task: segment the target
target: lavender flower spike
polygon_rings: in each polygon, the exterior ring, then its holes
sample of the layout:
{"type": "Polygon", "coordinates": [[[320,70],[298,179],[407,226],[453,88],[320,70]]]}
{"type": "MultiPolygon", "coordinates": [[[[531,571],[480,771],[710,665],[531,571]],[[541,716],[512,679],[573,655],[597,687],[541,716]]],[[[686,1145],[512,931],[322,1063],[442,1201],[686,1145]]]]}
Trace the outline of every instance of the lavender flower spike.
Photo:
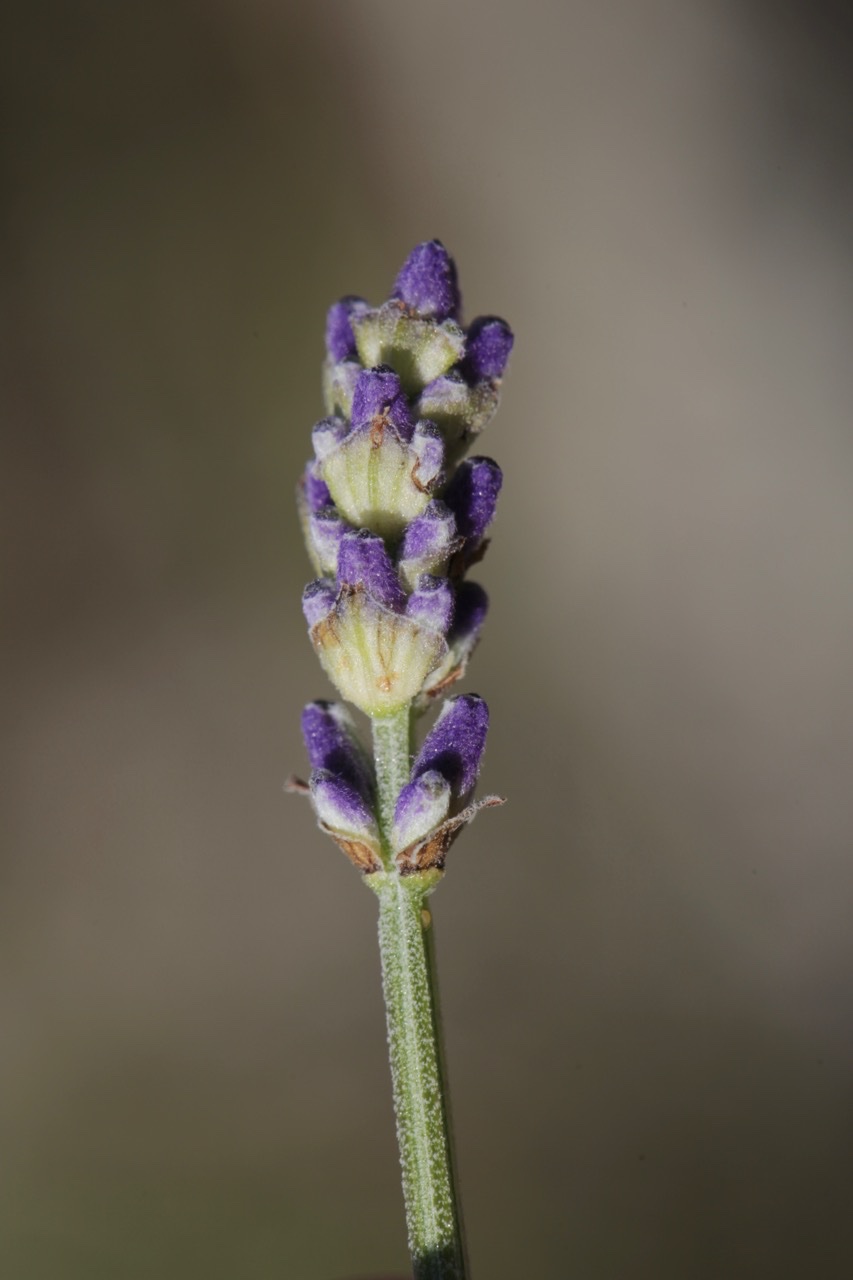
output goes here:
{"type": "Polygon", "coordinates": [[[454,1184],[429,942],[431,915],[424,904],[445,873],[446,854],[462,829],[481,809],[502,803],[498,797],[473,798],[485,746],[490,713],[483,698],[467,692],[440,703],[465,670],[486,616],[487,596],[465,573],[485,552],[503,476],[495,461],[465,454],[496,411],[514,336],[505,321],[486,314],[464,327],[456,265],[439,239],[417,244],[399,270],[390,296],[376,306],[353,294],[333,304],[327,313],[323,370],[325,414],[312,431],[314,455],[298,486],[299,515],[316,576],[303,593],[302,605],[312,645],[326,675],[341,696],[371,722],[373,757],[365,752],[348,709],[341,702],[315,701],[305,707],[301,722],[311,768],[309,784],[294,779],[288,789],[309,793],[320,827],[335,840],[377,896],[389,1046],[413,1272],[419,1280],[464,1280],[467,1274],[454,1184]],[[418,715],[438,702],[438,716],[418,749],[415,738],[418,715]]]}

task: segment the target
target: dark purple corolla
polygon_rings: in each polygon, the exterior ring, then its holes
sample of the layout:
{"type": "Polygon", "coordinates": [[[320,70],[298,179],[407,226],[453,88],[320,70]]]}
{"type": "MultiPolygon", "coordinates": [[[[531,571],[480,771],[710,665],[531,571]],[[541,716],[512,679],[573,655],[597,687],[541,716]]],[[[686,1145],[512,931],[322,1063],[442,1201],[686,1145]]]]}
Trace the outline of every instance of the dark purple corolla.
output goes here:
{"type": "Polygon", "coordinates": [[[423,317],[440,321],[450,318],[457,319],[461,304],[461,300],[455,263],[439,239],[419,244],[410,254],[397,276],[393,296],[406,304],[423,317]]]}

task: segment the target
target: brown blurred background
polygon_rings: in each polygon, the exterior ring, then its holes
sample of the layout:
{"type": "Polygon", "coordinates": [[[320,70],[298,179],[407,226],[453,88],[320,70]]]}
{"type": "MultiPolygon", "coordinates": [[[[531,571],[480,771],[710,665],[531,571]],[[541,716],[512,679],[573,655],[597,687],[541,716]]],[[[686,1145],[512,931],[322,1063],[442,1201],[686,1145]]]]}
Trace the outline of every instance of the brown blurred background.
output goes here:
{"type": "Polygon", "coordinates": [[[853,975],[851,825],[853,587],[851,20],[849,6],[696,0],[282,4],[268,0],[18,3],[2,18],[2,295],[3,847],[0,865],[0,1274],[12,1280],[326,1280],[406,1266],[371,897],[281,781],[305,763],[297,725],[302,702],[329,692],[305,637],[298,596],[308,573],[291,498],[317,416],[324,308],[343,292],[382,298],[412,243],[438,234],[458,257],[469,312],[505,313],[519,335],[502,409],[485,442],[507,476],[492,550],[480,573],[494,608],[467,685],[488,697],[494,718],[484,784],[511,799],[464,836],[435,902],[454,1108],[471,1253],[479,1280],[703,1280],[847,1275],[853,1267],[853,975]]]}

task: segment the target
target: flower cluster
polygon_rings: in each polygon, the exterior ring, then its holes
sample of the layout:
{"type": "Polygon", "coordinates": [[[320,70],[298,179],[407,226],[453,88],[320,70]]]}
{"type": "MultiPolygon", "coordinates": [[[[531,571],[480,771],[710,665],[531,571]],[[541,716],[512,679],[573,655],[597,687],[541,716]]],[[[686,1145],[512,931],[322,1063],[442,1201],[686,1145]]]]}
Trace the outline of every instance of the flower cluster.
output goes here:
{"type": "MultiPolygon", "coordinates": [[[[387,839],[388,851],[402,875],[443,867],[446,851],[459,829],[472,819],[478,809],[501,803],[497,797],[488,797],[476,803],[470,803],[485,744],[489,712],[483,699],[471,693],[448,700],[411,766],[410,780],[397,795],[392,828],[387,839]]],[[[321,828],[332,836],[358,869],[367,874],[383,869],[383,851],[376,811],[376,789],[373,769],[356,734],[354,723],[347,709],[338,703],[315,701],[303,711],[302,728],[312,769],[308,788],[321,828]]]]}
{"type": "MultiPolygon", "coordinates": [[[[463,457],[497,408],[500,383],[514,339],[508,325],[497,317],[479,317],[463,330],[455,264],[436,239],[416,246],[402,267],[389,300],[375,308],[359,297],[345,297],[328,311],[323,383],[327,414],[313,429],[314,458],[308,463],[299,490],[299,508],[308,550],[318,577],[304,590],[303,607],[311,639],[325,671],[342,696],[375,720],[394,716],[410,706],[421,711],[463,674],[486,614],[486,592],[464,574],[484,553],[502,479],[500,468],[487,456],[463,457]]],[[[313,703],[304,711],[303,728],[312,767],[310,791],[320,821],[364,872],[381,868],[383,847],[403,870],[438,864],[458,826],[470,817],[469,802],[485,741],[488,713],[483,700],[467,694],[448,701],[414,761],[409,782],[399,794],[392,831],[379,832],[374,771],[357,738],[349,713],[338,704],[313,703]]]]}

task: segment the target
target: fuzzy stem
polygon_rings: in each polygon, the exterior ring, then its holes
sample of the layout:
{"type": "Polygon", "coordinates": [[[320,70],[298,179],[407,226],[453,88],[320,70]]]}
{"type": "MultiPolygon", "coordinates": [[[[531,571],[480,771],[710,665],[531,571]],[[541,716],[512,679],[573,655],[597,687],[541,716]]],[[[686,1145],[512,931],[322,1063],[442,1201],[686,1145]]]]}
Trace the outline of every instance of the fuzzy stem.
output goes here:
{"type": "Polygon", "coordinates": [[[379,822],[386,870],[394,870],[390,846],[395,804],[400,791],[409,780],[411,753],[412,715],[410,705],[407,704],[394,714],[384,717],[375,717],[372,721],[374,755],[379,805],[379,822]]]}
{"type": "Polygon", "coordinates": [[[393,718],[397,724],[374,720],[374,741],[383,843],[389,858],[389,871],[368,877],[379,896],[379,937],[393,1090],[409,1239],[415,1280],[465,1280],[467,1272],[460,1214],[455,1192],[449,1115],[444,1078],[437,988],[433,954],[431,913],[425,908],[427,889],[417,876],[401,877],[391,864],[388,846],[395,797],[409,774],[410,713],[408,708],[393,718]]]}

